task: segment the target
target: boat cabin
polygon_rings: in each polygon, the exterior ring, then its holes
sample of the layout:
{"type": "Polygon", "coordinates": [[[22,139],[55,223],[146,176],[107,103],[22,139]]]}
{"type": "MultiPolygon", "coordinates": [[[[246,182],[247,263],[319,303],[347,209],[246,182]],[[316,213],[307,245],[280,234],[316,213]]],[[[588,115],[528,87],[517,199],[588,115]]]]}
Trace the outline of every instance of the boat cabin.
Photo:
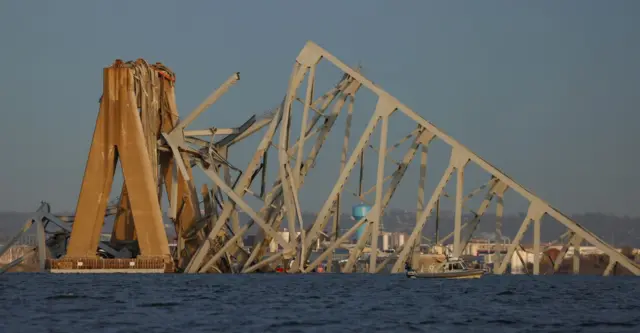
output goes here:
{"type": "Polygon", "coordinates": [[[429,268],[429,272],[437,273],[438,272],[442,273],[449,272],[459,272],[468,270],[468,268],[464,261],[458,258],[450,258],[436,266],[432,265],[429,268]]]}
{"type": "Polygon", "coordinates": [[[450,271],[462,271],[467,269],[467,267],[465,263],[461,260],[456,258],[457,259],[451,259],[444,263],[443,264],[443,269],[445,272],[450,271]]]}

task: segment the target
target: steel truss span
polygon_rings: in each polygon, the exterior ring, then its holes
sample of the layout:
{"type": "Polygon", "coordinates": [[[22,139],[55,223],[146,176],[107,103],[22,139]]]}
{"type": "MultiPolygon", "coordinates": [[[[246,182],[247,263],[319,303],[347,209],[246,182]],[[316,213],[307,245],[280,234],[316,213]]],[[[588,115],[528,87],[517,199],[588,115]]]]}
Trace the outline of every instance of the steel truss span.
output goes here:
{"type": "Polygon", "coordinates": [[[528,209],[517,233],[505,247],[506,254],[495,266],[493,273],[503,275],[522,242],[525,233],[533,223],[533,274],[541,274],[540,265],[545,248],[541,242],[541,220],[546,214],[567,230],[561,237],[562,249],[552,268],[557,271],[570,246],[576,248],[585,243],[592,244],[609,257],[607,276],[618,264],[637,276],[640,268],[604,241],[575,222],[422,117],[390,94],[313,42],[308,42],[296,58],[286,93],[279,106],[263,114],[252,116],[238,127],[191,129],[198,117],[240,80],[240,73],[234,73],[184,119],[179,119],[175,98],[175,76],[169,68],[158,63],[151,65],[140,59],[134,62],[117,61],[104,70],[104,84],[100,107],[75,216],[54,216],[45,202],[24,228],[37,224],[39,245],[26,255],[38,254],[41,270],[64,272],[85,271],[219,273],[271,272],[285,261],[289,273],[310,273],[326,262],[333,262],[336,248],[348,249],[348,257],[339,269],[346,273],[352,272],[365,251],[369,253],[365,268],[369,273],[404,272],[405,263],[414,260],[427,223],[440,200],[449,197],[445,189],[453,177],[455,183],[453,232],[442,240],[453,238],[452,256],[459,258],[491,203],[495,201],[496,233],[501,236],[505,193],[513,192],[528,202],[528,209]],[[401,184],[415,187],[417,212],[414,226],[408,238],[393,256],[377,251],[383,215],[401,184]],[[319,177],[332,184],[316,215],[303,221],[302,194],[316,189],[304,186],[309,177],[319,177]],[[436,184],[432,193],[425,196],[429,148],[439,141],[449,147],[450,153],[444,172],[435,178],[436,184]],[[340,229],[341,204],[350,190],[350,179],[358,184],[357,199],[368,204],[368,210],[348,229],[340,229]],[[351,136],[356,97],[367,93],[374,97],[373,112],[359,137],[351,136]],[[342,146],[335,177],[329,177],[330,172],[316,167],[332,138],[337,138],[342,146]],[[472,164],[485,172],[490,181],[468,194],[464,193],[465,172],[472,164]],[[315,90],[325,62],[343,73],[333,88],[319,94],[315,90]],[[176,251],[171,251],[162,220],[162,203],[165,194],[169,205],[167,214],[174,223],[177,236],[176,251]],[[413,130],[396,143],[389,140],[398,116],[414,123],[413,130]],[[109,203],[114,173],[119,163],[125,178],[117,202],[109,203]],[[371,186],[367,191],[363,186],[366,150],[375,154],[371,186]],[[116,215],[110,240],[99,239],[105,216],[116,215]],[[479,193],[482,200],[470,219],[463,218],[469,199],[479,193]],[[243,242],[249,230],[258,230],[253,246],[247,248],[243,242]],[[56,237],[45,238],[47,224],[57,227],[56,237]],[[406,176],[411,163],[419,167],[419,177],[406,176]],[[198,187],[194,173],[205,175],[208,181],[198,187]],[[254,150],[234,147],[257,141],[254,150]],[[391,158],[391,152],[407,149],[398,159],[391,158]],[[244,167],[233,159],[240,156],[249,161],[244,167]],[[249,223],[240,223],[240,213],[248,215],[249,223]],[[350,241],[357,233],[359,237],[354,245],[350,241]],[[286,227],[289,233],[277,232],[286,227]]]}

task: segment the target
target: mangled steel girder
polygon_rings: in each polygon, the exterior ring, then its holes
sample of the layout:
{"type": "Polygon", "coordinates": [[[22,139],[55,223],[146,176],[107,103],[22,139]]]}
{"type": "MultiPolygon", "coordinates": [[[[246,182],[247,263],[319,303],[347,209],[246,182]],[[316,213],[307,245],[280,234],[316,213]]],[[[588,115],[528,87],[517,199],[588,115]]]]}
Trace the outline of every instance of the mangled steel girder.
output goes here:
{"type": "MultiPolygon", "coordinates": [[[[328,61],[378,96],[378,106],[365,131],[341,173],[331,193],[318,214],[312,226],[306,234],[304,245],[307,249],[314,243],[325,226],[345,182],[379,120],[383,122],[394,111],[400,111],[452,148],[452,158],[446,171],[426,207],[420,214],[415,227],[407,243],[414,244],[420,235],[436,201],[440,198],[443,189],[455,171],[457,192],[455,200],[454,255],[460,255],[462,248],[462,206],[464,198],[462,193],[465,167],[468,163],[473,162],[497,179],[501,183],[500,195],[509,188],[519,194],[530,202],[529,213],[518,235],[522,234],[530,221],[534,221],[535,235],[534,247],[539,251],[540,217],[546,214],[552,217],[588,242],[596,246],[610,257],[614,261],[623,266],[636,275],[640,274],[640,268],[599,238],[554,208],[461,144],[426,120],[359,73],[313,42],[308,42],[298,56],[292,77],[301,77],[305,71],[313,70],[322,59],[328,61]]],[[[376,194],[376,202],[366,219],[376,226],[380,218],[381,196],[376,194]]],[[[401,252],[392,270],[397,273],[401,270],[414,246],[407,246],[401,252]]],[[[288,90],[290,95],[296,92],[300,81],[292,79],[288,90]]],[[[370,269],[375,271],[375,263],[372,259],[370,269]]],[[[379,171],[383,166],[381,158],[378,164],[379,171]]],[[[379,154],[384,155],[384,149],[380,149],[379,154]]],[[[536,267],[539,263],[539,254],[536,261],[536,267]]],[[[290,163],[281,159],[280,163],[290,163]]],[[[512,247],[518,242],[515,238],[512,247]]],[[[294,100],[290,96],[287,101],[294,100]]],[[[385,129],[383,125],[383,139],[385,129]]],[[[514,252],[510,247],[510,253],[514,252]]]]}
{"type": "MultiPolygon", "coordinates": [[[[246,194],[250,185],[253,180],[250,176],[260,167],[260,161],[262,160],[264,172],[264,166],[265,156],[281,120],[281,107],[272,117],[268,128],[251,161],[241,177],[235,184],[235,193],[241,197],[246,194]]],[[[264,196],[265,205],[259,214],[259,219],[264,219],[264,222],[277,228],[277,225],[266,222],[272,218],[272,209],[282,209],[276,199],[279,198],[282,192],[282,187],[278,180],[274,185],[271,192],[264,196]],[[277,206],[271,207],[274,203],[277,206]]],[[[198,272],[204,270],[214,262],[222,257],[222,253],[214,254],[212,258],[203,266],[205,256],[210,252],[210,246],[209,242],[204,242],[198,251],[187,268],[186,272],[198,272]]],[[[209,233],[208,239],[213,239],[225,223],[229,216],[236,208],[236,200],[227,199],[224,205],[222,212],[216,217],[217,221],[209,233]]],[[[317,100],[317,103],[327,106],[337,95],[343,85],[344,79],[337,85],[338,89],[334,89],[323,96],[325,98],[317,100]]],[[[253,219],[249,225],[235,232],[236,235],[222,247],[226,251],[229,247],[229,242],[234,242],[240,238],[257,219],[253,219]]],[[[257,246],[249,258],[245,262],[245,268],[259,254],[263,246],[257,246]]],[[[320,117],[315,117],[304,136],[309,136],[313,125],[318,121],[320,117]]],[[[266,238],[270,240],[272,236],[276,236],[271,232],[267,232],[266,238]]],[[[262,230],[272,228],[262,224],[262,230]]],[[[211,177],[216,177],[207,170],[207,174],[211,177]]],[[[262,182],[263,189],[265,184],[265,179],[263,177],[262,182]]],[[[260,242],[263,244],[268,242],[260,242]]]]}

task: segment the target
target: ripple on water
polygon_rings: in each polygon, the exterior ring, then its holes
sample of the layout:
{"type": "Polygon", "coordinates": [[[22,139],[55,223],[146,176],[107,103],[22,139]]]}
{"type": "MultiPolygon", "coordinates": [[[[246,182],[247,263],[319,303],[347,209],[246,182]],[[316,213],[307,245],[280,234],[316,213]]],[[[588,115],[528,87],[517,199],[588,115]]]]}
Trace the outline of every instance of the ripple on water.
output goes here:
{"type": "Polygon", "coordinates": [[[148,303],[142,303],[137,306],[142,308],[147,307],[155,308],[172,307],[181,305],[181,303],[175,302],[152,302],[148,303]]]}
{"type": "Polygon", "coordinates": [[[49,300],[68,300],[79,299],[88,298],[87,296],[83,295],[78,295],[70,293],[66,293],[68,294],[60,294],[49,296],[44,299],[49,300]]]}

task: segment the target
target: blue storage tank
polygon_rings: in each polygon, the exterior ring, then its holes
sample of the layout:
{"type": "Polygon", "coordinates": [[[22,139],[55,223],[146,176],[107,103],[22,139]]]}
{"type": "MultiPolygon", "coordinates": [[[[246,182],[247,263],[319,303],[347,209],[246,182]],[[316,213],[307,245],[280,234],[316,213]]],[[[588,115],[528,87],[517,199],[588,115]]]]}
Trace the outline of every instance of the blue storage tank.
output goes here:
{"type": "Polygon", "coordinates": [[[366,229],[367,224],[366,223],[362,225],[356,230],[356,240],[361,240],[359,239],[363,236],[366,229]]]}
{"type": "MultiPolygon", "coordinates": [[[[370,211],[372,207],[368,205],[364,204],[359,204],[352,207],[352,215],[355,220],[358,221],[366,216],[370,211]]],[[[356,240],[359,240],[363,235],[366,229],[366,223],[362,225],[356,230],[356,240]]]]}

